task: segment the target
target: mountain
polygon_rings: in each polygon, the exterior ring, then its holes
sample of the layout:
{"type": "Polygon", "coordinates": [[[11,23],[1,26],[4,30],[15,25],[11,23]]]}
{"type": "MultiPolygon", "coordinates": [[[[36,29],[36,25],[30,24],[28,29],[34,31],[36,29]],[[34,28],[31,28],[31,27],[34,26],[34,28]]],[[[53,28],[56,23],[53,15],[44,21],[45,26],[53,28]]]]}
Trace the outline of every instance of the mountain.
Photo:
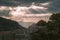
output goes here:
{"type": "Polygon", "coordinates": [[[25,28],[20,25],[15,21],[4,18],[0,17],[0,32],[3,31],[11,31],[19,29],[21,30],[25,28]]]}
{"type": "Polygon", "coordinates": [[[25,28],[30,28],[28,27],[35,23],[31,22],[18,22],[21,26],[25,28]]]}

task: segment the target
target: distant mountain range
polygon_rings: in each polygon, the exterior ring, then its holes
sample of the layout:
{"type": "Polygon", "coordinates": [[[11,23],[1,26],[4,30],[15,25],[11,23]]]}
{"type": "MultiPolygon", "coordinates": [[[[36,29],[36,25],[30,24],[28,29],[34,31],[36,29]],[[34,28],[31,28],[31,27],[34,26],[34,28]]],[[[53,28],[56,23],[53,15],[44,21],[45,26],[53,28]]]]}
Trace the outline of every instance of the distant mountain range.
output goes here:
{"type": "Polygon", "coordinates": [[[36,24],[33,22],[18,22],[21,26],[25,28],[29,28],[32,24],[36,24]]]}

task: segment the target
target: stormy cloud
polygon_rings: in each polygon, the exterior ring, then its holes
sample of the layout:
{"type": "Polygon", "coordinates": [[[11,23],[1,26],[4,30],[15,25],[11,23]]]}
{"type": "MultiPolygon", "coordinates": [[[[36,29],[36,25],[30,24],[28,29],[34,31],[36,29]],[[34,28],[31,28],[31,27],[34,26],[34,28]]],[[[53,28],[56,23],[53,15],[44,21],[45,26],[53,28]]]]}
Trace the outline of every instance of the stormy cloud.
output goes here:
{"type": "Polygon", "coordinates": [[[16,6],[20,5],[21,6],[30,6],[32,2],[35,2],[35,5],[40,6],[42,6],[48,8],[47,10],[53,13],[58,12],[60,12],[60,0],[0,0],[0,6],[16,6]],[[51,4],[48,4],[48,6],[41,5],[40,3],[46,3],[49,2],[51,4]]]}

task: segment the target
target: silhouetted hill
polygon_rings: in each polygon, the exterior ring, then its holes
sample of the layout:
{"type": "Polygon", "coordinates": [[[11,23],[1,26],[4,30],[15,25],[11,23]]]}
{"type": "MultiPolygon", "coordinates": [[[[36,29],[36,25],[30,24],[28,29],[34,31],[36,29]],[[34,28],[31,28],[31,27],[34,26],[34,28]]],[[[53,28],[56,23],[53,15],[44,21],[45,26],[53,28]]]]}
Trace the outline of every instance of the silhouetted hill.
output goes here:
{"type": "Polygon", "coordinates": [[[21,29],[19,30],[25,29],[15,21],[7,19],[0,17],[0,31],[10,31],[18,29],[21,29]]]}

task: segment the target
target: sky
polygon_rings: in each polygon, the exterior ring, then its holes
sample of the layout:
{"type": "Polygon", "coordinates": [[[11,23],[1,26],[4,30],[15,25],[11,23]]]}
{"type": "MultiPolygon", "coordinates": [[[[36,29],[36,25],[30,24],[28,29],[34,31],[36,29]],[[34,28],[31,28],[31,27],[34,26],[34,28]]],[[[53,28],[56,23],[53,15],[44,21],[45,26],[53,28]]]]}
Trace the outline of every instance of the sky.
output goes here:
{"type": "Polygon", "coordinates": [[[24,6],[30,6],[33,1],[35,4],[35,5],[45,7],[49,9],[47,9],[49,12],[56,13],[60,12],[60,0],[0,0],[0,6],[19,6],[17,5],[24,6]]]}
{"type": "MultiPolygon", "coordinates": [[[[10,6],[10,7],[14,6],[18,6],[17,7],[16,11],[17,10],[15,13],[17,13],[13,15],[22,15],[23,14],[24,15],[27,13],[35,13],[33,14],[42,13],[59,13],[60,11],[60,0],[0,0],[0,6],[10,6]],[[21,13],[21,14],[17,14],[20,13],[21,13]],[[20,6],[20,7],[19,8],[19,6],[20,6]]],[[[0,9],[0,15],[4,15],[2,16],[8,15],[8,11],[10,10],[5,10],[1,11],[0,9]],[[3,13],[2,14],[2,12],[3,12],[3,13]]],[[[14,12],[12,12],[12,16],[13,14],[14,12]]],[[[5,9],[7,9],[6,7],[5,9]]],[[[4,8],[5,7],[3,7],[3,8],[4,8]]],[[[28,24],[27,23],[27,25],[28,25],[28,24]]]]}

